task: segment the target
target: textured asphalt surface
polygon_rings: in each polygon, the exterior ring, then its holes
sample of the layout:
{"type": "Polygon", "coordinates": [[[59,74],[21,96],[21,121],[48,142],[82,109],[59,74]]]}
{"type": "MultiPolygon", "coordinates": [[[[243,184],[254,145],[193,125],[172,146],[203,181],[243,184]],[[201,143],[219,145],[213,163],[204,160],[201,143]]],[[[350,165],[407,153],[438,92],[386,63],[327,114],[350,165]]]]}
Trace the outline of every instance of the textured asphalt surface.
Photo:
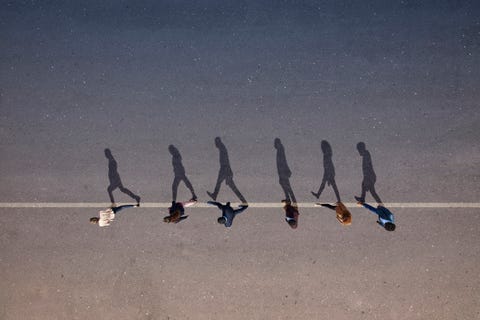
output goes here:
{"type": "MultiPolygon", "coordinates": [[[[354,202],[362,186],[362,159],[355,146],[363,141],[371,156],[377,193],[384,203],[449,202],[479,203],[480,135],[479,124],[480,34],[479,7],[472,1],[405,1],[356,3],[332,1],[266,2],[205,1],[191,6],[186,0],[168,4],[154,1],[68,4],[2,3],[0,45],[0,203],[24,202],[89,203],[105,202],[108,207],[108,161],[103,150],[110,148],[124,187],[141,196],[142,202],[171,202],[174,175],[169,144],[177,148],[186,174],[201,202],[210,200],[206,192],[214,189],[220,166],[215,137],[220,137],[228,153],[234,183],[247,202],[280,202],[285,196],[279,183],[274,138],[280,138],[291,175],[289,181],[298,202],[317,202],[310,192],[318,190],[324,172],[321,140],[330,143],[336,182],[342,202],[354,202]]],[[[374,215],[361,208],[352,208],[353,224],[345,228],[336,221],[333,211],[322,208],[301,208],[298,230],[288,228],[281,208],[250,208],[236,218],[230,230],[217,224],[217,208],[187,208],[188,219],[176,225],[162,223],[167,210],[141,207],[120,212],[110,227],[100,228],[87,222],[99,212],[94,208],[0,208],[0,319],[393,319],[475,319],[480,317],[478,268],[480,211],[476,209],[420,208],[394,209],[397,231],[387,232],[376,224],[374,215]]],[[[223,182],[217,200],[237,202],[239,197],[223,182]]],[[[319,201],[336,202],[334,190],[327,185],[319,201]]],[[[192,195],[181,181],[177,199],[187,201],[192,195]]],[[[117,190],[113,191],[116,203],[129,203],[133,199],[117,190]]],[[[366,202],[375,202],[368,192],[366,202]]]]}

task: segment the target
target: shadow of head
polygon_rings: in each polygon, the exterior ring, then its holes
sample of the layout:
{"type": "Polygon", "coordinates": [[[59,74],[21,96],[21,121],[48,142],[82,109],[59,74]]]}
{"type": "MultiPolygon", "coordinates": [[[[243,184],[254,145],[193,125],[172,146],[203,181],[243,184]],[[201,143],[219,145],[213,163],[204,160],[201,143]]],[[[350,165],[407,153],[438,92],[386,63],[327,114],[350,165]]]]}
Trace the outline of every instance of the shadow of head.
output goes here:
{"type": "Polygon", "coordinates": [[[359,142],[357,145],[357,149],[360,155],[363,156],[365,154],[366,150],[366,146],[364,142],[359,142]]]}
{"type": "Polygon", "coordinates": [[[215,140],[215,144],[217,148],[220,148],[223,144],[220,137],[216,137],[215,140]]]}
{"type": "Polygon", "coordinates": [[[274,142],[274,146],[277,150],[278,149],[283,147],[280,139],[279,138],[275,138],[274,142]]]}
{"type": "Polygon", "coordinates": [[[110,149],[106,148],[104,151],[106,158],[111,159],[113,159],[113,156],[110,149]]]}
{"type": "Polygon", "coordinates": [[[322,152],[327,155],[332,155],[332,150],[331,146],[326,140],[322,140],[321,145],[322,152]]]}
{"type": "Polygon", "coordinates": [[[168,149],[172,156],[179,156],[179,152],[177,148],[173,145],[169,145],[168,149]]]}

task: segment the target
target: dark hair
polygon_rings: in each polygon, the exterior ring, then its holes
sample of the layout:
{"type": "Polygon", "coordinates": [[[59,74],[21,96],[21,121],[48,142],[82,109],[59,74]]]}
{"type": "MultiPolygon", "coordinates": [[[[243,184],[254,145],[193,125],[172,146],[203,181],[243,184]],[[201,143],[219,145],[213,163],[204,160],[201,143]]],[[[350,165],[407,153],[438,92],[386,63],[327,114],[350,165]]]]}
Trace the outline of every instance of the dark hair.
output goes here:
{"type": "Polygon", "coordinates": [[[218,223],[221,224],[225,224],[226,222],[226,218],[222,216],[223,217],[219,217],[217,220],[218,223]]]}
{"type": "Polygon", "coordinates": [[[297,226],[297,221],[295,220],[288,220],[287,222],[291,228],[295,229],[297,226]]]}
{"type": "Polygon", "coordinates": [[[98,217],[93,217],[89,219],[90,223],[98,223],[99,219],[98,217]]]}
{"type": "Polygon", "coordinates": [[[384,228],[388,231],[394,231],[396,227],[396,225],[392,223],[388,222],[386,224],[385,222],[384,228]]]}

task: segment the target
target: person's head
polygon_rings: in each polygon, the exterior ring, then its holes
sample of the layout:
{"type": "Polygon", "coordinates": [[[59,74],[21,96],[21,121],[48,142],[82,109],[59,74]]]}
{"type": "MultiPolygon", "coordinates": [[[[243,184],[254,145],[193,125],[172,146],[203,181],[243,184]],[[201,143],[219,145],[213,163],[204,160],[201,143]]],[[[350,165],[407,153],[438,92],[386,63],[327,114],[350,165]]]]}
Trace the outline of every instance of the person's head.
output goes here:
{"type": "Polygon", "coordinates": [[[363,156],[363,154],[364,154],[366,150],[366,146],[364,142],[359,142],[357,145],[357,149],[359,153],[359,154],[363,156]]]}
{"type": "Polygon", "coordinates": [[[94,224],[98,224],[99,218],[97,217],[93,217],[89,219],[90,223],[94,224]]]}
{"type": "Polygon", "coordinates": [[[170,223],[171,221],[171,216],[167,216],[165,217],[164,217],[163,221],[166,223],[170,223]]]}
{"type": "Polygon", "coordinates": [[[281,141],[279,138],[275,138],[274,143],[274,147],[277,149],[281,147],[282,146],[281,141]]]}
{"type": "Polygon", "coordinates": [[[287,220],[287,222],[292,229],[296,229],[298,225],[297,221],[293,219],[289,220],[287,220]]]}
{"type": "Polygon", "coordinates": [[[321,148],[323,153],[328,155],[332,155],[332,149],[330,145],[326,140],[322,140],[321,144],[321,148]]]}
{"type": "Polygon", "coordinates": [[[337,220],[343,225],[351,225],[352,219],[352,217],[350,213],[345,213],[347,214],[337,214],[337,220]]]}
{"type": "Polygon", "coordinates": [[[110,149],[106,148],[104,151],[105,155],[108,159],[112,159],[113,157],[113,156],[110,149]]]}
{"type": "Polygon", "coordinates": [[[226,218],[222,216],[223,217],[219,217],[217,220],[217,221],[219,224],[223,224],[223,226],[226,222],[226,218]]]}
{"type": "Polygon", "coordinates": [[[392,223],[388,222],[386,224],[385,222],[384,228],[388,231],[394,231],[396,227],[396,225],[392,223]]]}

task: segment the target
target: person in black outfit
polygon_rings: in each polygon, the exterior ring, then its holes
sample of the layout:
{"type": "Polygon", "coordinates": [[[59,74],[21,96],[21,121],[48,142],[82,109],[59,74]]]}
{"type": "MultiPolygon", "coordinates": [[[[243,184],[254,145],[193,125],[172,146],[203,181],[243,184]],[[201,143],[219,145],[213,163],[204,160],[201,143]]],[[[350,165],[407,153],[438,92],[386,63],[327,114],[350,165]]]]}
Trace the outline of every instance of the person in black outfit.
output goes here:
{"type": "Polygon", "coordinates": [[[225,225],[225,227],[231,227],[235,216],[241,213],[248,208],[248,205],[241,205],[240,204],[239,209],[234,210],[231,206],[231,202],[227,202],[226,205],[222,205],[221,203],[212,201],[207,201],[208,204],[217,206],[221,211],[222,209],[222,216],[217,219],[217,223],[225,225]]]}
{"type": "Polygon", "coordinates": [[[182,158],[180,153],[176,147],[170,144],[169,151],[172,156],[172,163],[174,174],[174,179],[172,185],[172,200],[175,202],[177,198],[177,192],[179,184],[182,180],[190,191],[192,195],[191,200],[196,200],[197,198],[193,187],[191,183],[187,177],[185,171],[185,169],[182,163],[182,158]]]}
{"type": "Polygon", "coordinates": [[[279,175],[279,182],[285,194],[285,201],[292,202],[290,203],[296,204],[296,199],[294,194],[289,180],[292,174],[289,167],[287,163],[284,146],[279,138],[274,139],[274,147],[276,148],[277,152],[276,158],[278,175],[279,175]]]}
{"type": "Polygon", "coordinates": [[[355,199],[359,202],[363,203],[365,200],[366,192],[369,191],[378,204],[383,204],[375,189],[376,177],[375,171],[374,171],[370,153],[367,149],[364,142],[359,142],[357,145],[357,149],[359,153],[362,158],[362,167],[363,177],[361,194],[359,197],[355,196],[355,199]]]}
{"type": "Polygon", "coordinates": [[[215,144],[219,151],[219,157],[220,167],[216,184],[213,192],[207,191],[207,194],[214,200],[216,200],[220,189],[221,184],[224,180],[226,183],[237,196],[242,203],[242,204],[247,205],[247,201],[246,200],[236,186],[233,180],[233,172],[230,166],[228,152],[220,137],[215,137],[215,144]]]}
{"type": "Polygon", "coordinates": [[[337,202],[341,202],[338,189],[335,180],[335,170],[332,159],[332,153],[333,155],[332,149],[330,145],[327,141],[323,140],[321,143],[321,147],[323,154],[323,158],[324,172],[323,176],[318,192],[316,193],[312,191],[312,195],[318,199],[322,193],[325,187],[325,184],[331,185],[337,198],[337,202]]]}
{"type": "Polygon", "coordinates": [[[104,150],[105,155],[108,160],[108,170],[109,168],[108,175],[110,184],[107,189],[112,205],[112,207],[115,207],[115,203],[113,195],[113,191],[118,188],[122,192],[126,194],[132,198],[137,202],[137,206],[141,205],[140,204],[140,196],[136,195],[128,189],[123,186],[120,176],[117,170],[117,163],[112,154],[109,148],[104,150]]]}

